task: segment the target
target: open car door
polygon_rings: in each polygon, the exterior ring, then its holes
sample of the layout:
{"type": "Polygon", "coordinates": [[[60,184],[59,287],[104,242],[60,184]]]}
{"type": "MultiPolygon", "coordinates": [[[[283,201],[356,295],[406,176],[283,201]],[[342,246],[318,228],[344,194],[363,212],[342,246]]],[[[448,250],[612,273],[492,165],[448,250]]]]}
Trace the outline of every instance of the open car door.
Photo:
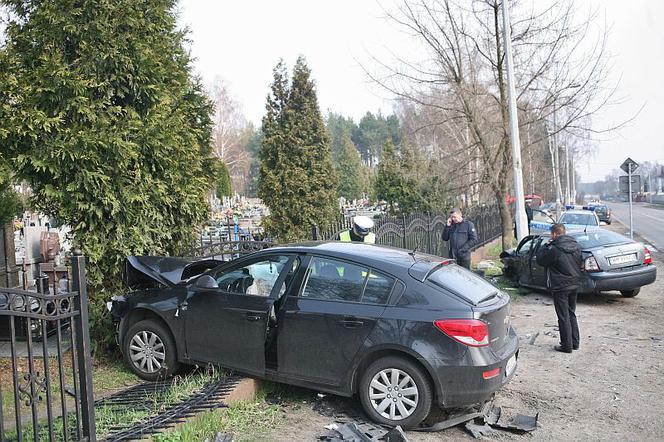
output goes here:
{"type": "Polygon", "coordinates": [[[199,288],[195,282],[191,285],[189,298],[186,303],[185,336],[187,357],[195,361],[209,362],[250,373],[263,374],[265,370],[265,345],[272,308],[277,298],[278,292],[285,275],[283,271],[295,257],[291,255],[263,255],[259,257],[244,259],[202,276],[214,278],[215,287],[199,288]]]}

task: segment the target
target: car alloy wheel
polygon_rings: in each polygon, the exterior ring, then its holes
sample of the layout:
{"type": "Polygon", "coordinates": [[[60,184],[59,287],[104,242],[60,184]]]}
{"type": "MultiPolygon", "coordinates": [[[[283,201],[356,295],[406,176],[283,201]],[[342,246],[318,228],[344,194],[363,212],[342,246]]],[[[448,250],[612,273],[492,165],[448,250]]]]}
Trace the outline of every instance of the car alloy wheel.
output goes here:
{"type": "Polygon", "coordinates": [[[360,400],[365,411],[372,420],[380,424],[390,426],[400,426],[404,429],[416,428],[429,414],[433,398],[432,386],[423,368],[415,362],[398,355],[390,355],[374,361],[364,369],[359,381],[358,389],[360,400]]]}
{"type": "Polygon", "coordinates": [[[376,412],[385,418],[394,421],[399,421],[408,418],[416,409],[419,402],[419,392],[417,386],[412,378],[408,374],[401,370],[396,368],[386,368],[375,374],[369,385],[369,396],[371,404],[376,412]]]}
{"type": "Polygon", "coordinates": [[[155,373],[162,369],[166,358],[164,344],[158,335],[150,331],[143,330],[135,334],[132,338],[129,347],[131,361],[139,370],[150,374],[155,373]]]}
{"type": "Polygon", "coordinates": [[[129,327],[123,341],[123,353],[125,361],[131,370],[141,378],[148,381],[154,381],[171,376],[178,370],[179,364],[177,360],[177,350],[171,334],[165,325],[151,319],[147,319],[138,322],[129,327]]]}

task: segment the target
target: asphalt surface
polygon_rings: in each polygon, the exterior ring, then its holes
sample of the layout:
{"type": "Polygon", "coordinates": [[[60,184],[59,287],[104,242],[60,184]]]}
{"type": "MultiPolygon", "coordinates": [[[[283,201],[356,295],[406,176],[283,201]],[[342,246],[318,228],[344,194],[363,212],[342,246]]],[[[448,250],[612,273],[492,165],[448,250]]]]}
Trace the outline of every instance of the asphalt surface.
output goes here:
{"type": "MultiPolygon", "coordinates": [[[[649,243],[655,246],[660,252],[664,252],[664,206],[658,208],[647,203],[633,203],[633,230],[644,238],[649,243]]],[[[606,204],[612,211],[612,217],[622,223],[629,229],[629,203],[626,202],[622,203],[612,202],[606,204]]]]}

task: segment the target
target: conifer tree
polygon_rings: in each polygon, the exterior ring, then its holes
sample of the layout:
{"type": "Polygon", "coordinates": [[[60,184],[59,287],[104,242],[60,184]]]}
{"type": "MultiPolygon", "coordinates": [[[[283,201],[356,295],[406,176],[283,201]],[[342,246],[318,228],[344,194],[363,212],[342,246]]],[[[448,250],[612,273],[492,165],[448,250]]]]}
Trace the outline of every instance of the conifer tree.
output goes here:
{"type": "Polygon", "coordinates": [[[299,57],[295,65],[290,86],[284,64],[281,60],[274,71],[274,78],[267,101],[266,112],[262,125],[263,139],[260,155],[261,161],[259,184],[259,195],[270,209],[271,214],[266,221],[267,230],[281,241],[308,239],[313,223],[323,227],[335,217],[335,192],[337,180],[332,163],[328,136],[319,110],[314,83],[304,57],[299,57]]]}
{"type": "Polygon", "coordinates": [[[141,0],[88,0],[81,2],[62,0],[1,0],[9,15],[3,44],[0,48],[0,156],[8,161],[17,179],[27,181],[34,192],[33,206],[72,228],[75,246],[81,248],[88,260],[88,283],[91,288],[93,337],[112,339],[112,333],[99,322],[110,291],[120,285],[123,261],[128,254],[175,254],[193,238],[193,228],[208,216],[207,194],[213,184],[215,167],[211,155],[211,107],[198,80],[191,73],[191,59],[184,45],[186,34],[178,29],[174,0],[145,1],[141,0]]]}
{"type": "Polygon", "coordinates": [[[364,172],[359,153],[348,135],[345,135],[341,143],[341,147],[334,160],[334,166],[339,178],[337,189],[337,195],[350,200],[360,198],[363,192],[366,188],[366,173],[364,172]]]}

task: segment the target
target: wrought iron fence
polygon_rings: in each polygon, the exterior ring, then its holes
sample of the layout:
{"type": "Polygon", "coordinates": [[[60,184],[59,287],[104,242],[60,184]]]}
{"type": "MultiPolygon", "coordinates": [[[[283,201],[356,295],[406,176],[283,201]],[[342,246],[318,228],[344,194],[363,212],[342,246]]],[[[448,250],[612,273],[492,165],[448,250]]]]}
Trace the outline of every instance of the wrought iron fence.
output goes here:
{"type": "Polygon", "coordinates": [[[247,238],[242,240],[234,241],[225,241],[220,239],[218,242],[210,242],[192,248],[185,251],[181,256],[200,259],[207,258],[219,259],[223,261],[229,260],[267,248],[276,245],[270,241],[256,241],[247,238]]]}
{"type": "MultiPolygon", "coordinates": [[[[374,231],[377,244],[386,245],[413,250],[417,250],[439,256],[448,256],[448,243],[442,240],[443,231],[446,225],[448,215],[432,213],[415,213],[407,216],[389,216],[375,219],[374,231]]],[[[256,241],[253,236],[247,236],[231,241],[221,237],[206,241],[184,252],[181,256],[200,258],[212,258],[228,260],[264,249],[278,244],[278,240],[272,241],[256,241]]],[[[498,208],[494,205],[470,208],[464,211],[464,217],[474,223],[479,237],[479,241],[475,248],[480,247],[499,237],[502,232],[498,208]]],[[[351,218],[343,218],[338,220],[326,229],[322,230],[313,225],[311,240],[335,240],[342,231],[351,228],[351,218]]]]}
{"type": "Polygon", "coordinates": [[[22,289],[0,288],[0,317],[8,330],[11,359],[11,385],[0,384],[0,440],[96,440],[88,316],[88,306],[84,257],[79,254],[71,257],[71,290],[59,292],[57,281],[50,288],[47,275],[37,278],[37,291],[28,291],[25,283],[22,289]],[[14,400],[2,401],[6,394],[14,400]],[[25,343],[19,337],[24,335],[25,343]]]}
{"type": "MultiPolygon", "coordinates": [[[[391,216],[375,219],[375,225],[373,230],[376,236],[376,243],[408,249],[417,250],[439,256],[446,256],[448,252],[448,243],[441,238],[449,215],[432,213],[416,213],[406,216],[391,216]]],[[[480,247],[499,237],[502,231],[499,212],[497,206],[471,207],[464,212],[464,218],[473,222],[478,233],[479,241],[475,248],[480,247]]],[[[345,218],[339,220],[325,230],[320,230],[315,225],[312,229],[312,239],[317,240],[333,240],[343,231],[351,228],[351,218],[345,218]]]]}

